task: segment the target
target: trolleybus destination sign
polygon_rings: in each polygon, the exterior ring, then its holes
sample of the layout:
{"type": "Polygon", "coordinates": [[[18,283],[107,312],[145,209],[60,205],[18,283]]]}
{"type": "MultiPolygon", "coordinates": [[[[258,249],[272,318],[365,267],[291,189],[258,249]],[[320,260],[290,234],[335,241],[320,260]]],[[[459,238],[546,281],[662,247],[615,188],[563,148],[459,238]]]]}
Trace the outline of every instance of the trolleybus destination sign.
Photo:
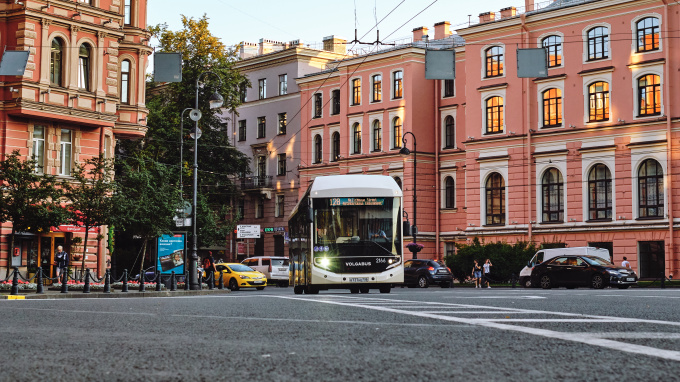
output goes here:
{"type": "Polygon", "coordinates": [[[336,206],[384,206],[384,198],[331,198],[330,201],[331,206],[335,207],[336,206]]]}

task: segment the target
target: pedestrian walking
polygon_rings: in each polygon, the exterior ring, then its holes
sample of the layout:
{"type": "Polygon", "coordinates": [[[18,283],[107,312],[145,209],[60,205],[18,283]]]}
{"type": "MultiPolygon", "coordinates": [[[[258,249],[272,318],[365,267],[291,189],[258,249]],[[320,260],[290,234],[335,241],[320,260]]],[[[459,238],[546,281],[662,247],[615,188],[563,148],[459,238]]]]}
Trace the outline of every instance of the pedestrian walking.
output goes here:
{"type": "Polygon", "coordinates": [[[623,260],[621,264],[622,267],[628,268],[630,269],[631,268],[630,264],[627,259],[627,257],[623,257],[623,260]]]}
{"type": "Polygon", "coordinates": [[[490,277],[489,279],[490,273],[490,268],[493,266],[489,259],[487,258],[485,263],[483,265],[483,280],[486,282],[487,288],[490,288],[490,277]]]}
{"type": "Polygon", "coordinates": [[[57,252],[55,256],[56,276],[58,281],[61,282],[62,274],[66,274],[69,263],[69,258],[68,253],[63,250],[63,246],[59,245],[57,248],[57,252]]]}
{"type": "Polygon", "coordinates": [[[479,264],[477,260],[474,260],[473,270],[472,271],[472,275],[475,280],[475,288],[481,288],[481,284],[482,268],[479,264]]]}
{"type": "Polygon", "coordinates": [[[209,277],[209,272],[216,272],[215,261],[212,252],[213,251],[209,251],[207,256],[203,259],[203,267],[206,274],[206,277],[209,277]]]}

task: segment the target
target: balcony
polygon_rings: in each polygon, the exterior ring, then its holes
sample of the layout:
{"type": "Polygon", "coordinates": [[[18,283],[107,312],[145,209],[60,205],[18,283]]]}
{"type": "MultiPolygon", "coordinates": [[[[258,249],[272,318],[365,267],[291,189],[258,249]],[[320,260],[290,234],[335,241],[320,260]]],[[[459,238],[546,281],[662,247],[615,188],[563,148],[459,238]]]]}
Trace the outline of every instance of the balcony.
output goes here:
{"type": "Polygon", "coordinates": [[[253,177],[240,178],[241,186],[241,190],[245,192],[252,191],[260,191],[264,192],[270,190],[272,187],[272,176],[253,176],[253,177]]]}

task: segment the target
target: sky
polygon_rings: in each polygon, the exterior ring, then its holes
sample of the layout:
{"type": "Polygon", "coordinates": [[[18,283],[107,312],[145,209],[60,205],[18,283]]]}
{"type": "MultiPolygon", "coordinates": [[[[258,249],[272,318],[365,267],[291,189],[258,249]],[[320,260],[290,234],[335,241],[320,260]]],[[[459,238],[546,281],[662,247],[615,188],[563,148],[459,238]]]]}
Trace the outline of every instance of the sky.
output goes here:
{"type": "Polygon", "coordinates": [[[482,12],[499,12],[501,8],[514,6],[519,9],[524,7],[524,0],[337,0],[333,1],[315,0],[252,0],[248,1],[222,0],[148,0],[148,25],[165,24],[172,30],[180,30],[182,15],[199,19],[204,13],[210,18],[210,31],[227,45],[234,45],[241,41],[256,43],[262,38],[285,42],[300,39],[306,44],[320,44],[324,36],[337,35],[350,41],[354,39],[355,24],[359,40],[371,42],[376,40],[376,30],[371,30],[378,21],[381,41],[410,39],[414,28],[422,26],[428,27],[430,36],[434,36],[434,24],[443,21],[450,21],[452,29],[467,26],[469,14],[474,22],[482,12]]]}

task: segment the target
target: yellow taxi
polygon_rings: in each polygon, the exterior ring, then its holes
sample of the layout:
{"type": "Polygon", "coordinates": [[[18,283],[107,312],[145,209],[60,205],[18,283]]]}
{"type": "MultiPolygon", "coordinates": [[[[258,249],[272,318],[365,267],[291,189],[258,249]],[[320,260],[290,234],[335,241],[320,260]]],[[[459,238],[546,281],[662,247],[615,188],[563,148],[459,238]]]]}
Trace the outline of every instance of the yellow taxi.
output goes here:
{"type": "MultiPolygon", "coordinates": [[[[258,290],[263,290],[267,285],[267,279],[264,274],[245,265],[237,263],[215,263],[216,272],[214,274],[215,286],[219,283],[220,272],[223,272],[223,285],[233,291],[237,291],[241,288],[255,288],[258,290]]],[[[204,272],[204,277],[208,276],[204,272]]]]}

